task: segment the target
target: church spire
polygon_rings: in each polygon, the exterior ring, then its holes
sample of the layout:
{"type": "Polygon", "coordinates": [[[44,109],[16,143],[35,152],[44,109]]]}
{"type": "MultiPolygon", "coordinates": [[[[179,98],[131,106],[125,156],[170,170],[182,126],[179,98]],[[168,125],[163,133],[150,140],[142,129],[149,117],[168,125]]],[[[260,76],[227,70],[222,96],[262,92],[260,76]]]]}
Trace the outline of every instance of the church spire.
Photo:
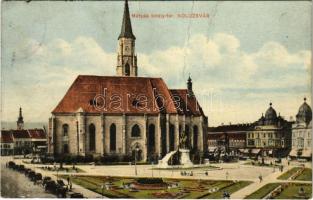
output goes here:
{"type": "Polygon", "coordinates": [[[128,2],[129,1],[125,0],[123,19],[122,25],[121,32],[118,38],[118,51],[117,49],[118,56],[116,70],[117,75],[120,76],[129,76],[136,77],[137,75],[137,57],[135,53],[135,39],[136,39],[132,31],[128,2]]]}
{"type": "Polygon", "coordinates": [[[132,29],[129,10],[128,4],[128,0],[125,0],[124,10],[122,26],[120,35],[119,35],[118,39],[123,38],[127,38],[136,39],[132,31],[132,29]]]}
{"type": "Polygon", "coordinates": [[[24,125],[24,123],[22,113],[22,109],[20,106],[19,112],[19,116],[17,122],[17,129],[19,130],[23,129],[24,125]]]}
{"type": "Polygon", "coordinates": [[[187,81],[187,90],[189,95],[192,96],[193,96],[192,84],[192,80],[190,76],[190,75],[189,73],[189,77],[187,81]]]}

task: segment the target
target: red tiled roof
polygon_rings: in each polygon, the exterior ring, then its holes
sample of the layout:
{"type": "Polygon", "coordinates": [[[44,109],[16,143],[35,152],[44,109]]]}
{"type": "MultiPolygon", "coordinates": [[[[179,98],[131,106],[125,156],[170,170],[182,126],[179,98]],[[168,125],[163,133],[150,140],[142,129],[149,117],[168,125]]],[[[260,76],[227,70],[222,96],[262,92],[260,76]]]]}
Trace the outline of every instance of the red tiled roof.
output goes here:
{"type": "Polygon", "coordinates": [[[30,138],[30,136],[27,130],[11,130],[12,133],[14,138],[30,138]]]}
{"type": "Polygon", "coordinates": [[[44,130],[42,129],[29,129],[28,131],[30,135],[31,138],[34,139],[46,139],[46,134],[44,130]]]}
{"type": "Polygon", "coordinates": [[[1,130],[1,143],[13,143],[13,140],[11,132],[6,130],[1,130]]]}
{"type": "MultiPolygon", "coordinates": [[[[81,108],[84,112],[93,113],[114,113],[118,114],[122,113],[137,114],[147,114],[170,113],[170,114],[181,113],[176,108],[172,98],[172,93],[179,90],[173,90],[173,92],[168,89],[165,83],[161,78],[131,77],[105,76],[99,76],[79,75],[69,89],[63,98],[52,112],[53,114],[58,113],[71,113],[76,112],[81,108]],[[92,100],[97,96],[98,98],[99,96],[97,104],[92,100]],[[96,104],[100,108],[102,109],[96,109],[96,104]],[[100,98],[99,95],[103,95],[100,98]]],[[[190,113],[199,114],[199,112],[195,112],[195,105],[196,100],[188,101],[188,108],[190,108],[190,113]]],[[[184,93],[176,92],[181,96],[187,91],[181,90],[184,93]]],[[[203,113],[201,109],[200,113],[203,113]]]]}
{"type": "Polygon", "coordinates": [[[178,111],[181,114],[189,115],[204,116],[204,115],[203,111],[196,98],[194,95],[190,96],[188,94],[188,90],[186,89],[171,89],[170,92],[172,93],[172,97],[175,103],[177,108],[179,108],[178,111]]]}

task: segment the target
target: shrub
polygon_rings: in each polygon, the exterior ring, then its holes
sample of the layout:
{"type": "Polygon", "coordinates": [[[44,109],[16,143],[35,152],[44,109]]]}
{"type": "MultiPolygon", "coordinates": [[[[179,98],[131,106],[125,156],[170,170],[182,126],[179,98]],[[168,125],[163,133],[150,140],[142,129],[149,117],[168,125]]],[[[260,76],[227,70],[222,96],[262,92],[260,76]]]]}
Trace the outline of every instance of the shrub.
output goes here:
{"type": "Polygon", "coordinates": [[[137,181],[137,183],[142,184],[163,184],[164,182],[162,178],[139,178],[135,181],[137,181]]]}

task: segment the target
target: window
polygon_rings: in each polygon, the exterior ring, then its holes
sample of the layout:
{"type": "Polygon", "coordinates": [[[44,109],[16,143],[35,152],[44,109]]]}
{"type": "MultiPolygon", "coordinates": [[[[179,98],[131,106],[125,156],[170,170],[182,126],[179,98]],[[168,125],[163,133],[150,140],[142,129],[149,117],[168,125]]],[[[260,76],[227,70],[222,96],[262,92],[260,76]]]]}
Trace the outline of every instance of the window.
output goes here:
{"type": "Polygon", "coordinates": [[[147,143],[148,141],[147,149],[148,147],[148,152],[149,154],[154,152],[155,150],[155,126],[154,124],[150,124],[149,126],[148,133],[148,138],[147,143]]]}
{"type": "Polygon", "coordinates": [[[68,144],[63,144],[63,153],[69,153],[69,151],[68,144]]]}
{"type": "Polygon", "coordinates": [[[198,147],[198,127],[195,125],[193,128],[193,146],[196,150],[198,147]]]}
{"type": "Polygon", "coordinates": [[[63,124],[63,136],[68,136],[69,129],[69,125],[67,124],[63,124]]]}
{"type": "Polygon", "coordinates": [[[116,151],[116,126],[113,122],[113,124],[111,124],[110,129],[110,151],[116,151]]]}
{"type": "Polygon", "coordinates": [[[131,133],[131,137],[140,137],[140,129],[138,125],[136,123],[132,128],[131,133]]]}
{"type": "Polygon", "coordinates": [[[95,126],[94,124],[90,124],[89,127],[89,150],[91,151],[95,151],[95,126]]]}
{"type": "Polygon", "coordinates": [[[170,133],[169,138],[169,150],[172,151],[174,150],[175,146],[175,126],[172,124],[170,124],[169,131],[169,135],[170,133]]]}
{"type": "Polygon", "coordinates": [[[125,65],[125,75],[128,76],[130,75],[130,67],[128,63],[125,65]]]}

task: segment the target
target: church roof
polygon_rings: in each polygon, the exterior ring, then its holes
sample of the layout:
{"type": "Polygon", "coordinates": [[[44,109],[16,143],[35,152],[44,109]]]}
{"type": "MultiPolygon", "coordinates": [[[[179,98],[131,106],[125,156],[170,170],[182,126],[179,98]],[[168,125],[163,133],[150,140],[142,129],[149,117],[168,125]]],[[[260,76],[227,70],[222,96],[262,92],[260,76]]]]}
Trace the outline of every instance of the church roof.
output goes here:
{"type": "Polygon", "coordinates": [[[172,95],[176,108],[178,108],[177,111],[179,114],[192,115],[200,115],[204,116],[203,110],[202,109],[197,101],[196,97],[193,95],[189,95],[188,90],[186,89],[171,89],[170,91],[172,95]],[[178,97],[181,101],[176,101],[174,100],[178,97]]]}
{"type": "Polygon", "coordinates": [[[125,4],[124,8],[123,19],[122,25],[121,32],[118,38],[118,39],[123,38],[129,38],[136,39],[132,31],[132,29],[129,10],[128,3],[128,2],[129,1],[125,0],[125,4]]]}
{"type": "Polygon", "coordinates": [[[76,113],[78,109],[82,109],[84,112],[88,113],[133,114],[156,114],[161,113],[195,115],[203,115],[202,109],[199,107],[198,112],[196,109],[196,105],[197,101],[195,97],[186,101],[187,90],[169,90],[162,78],[139,77],[105,76],[79,75],[76,79],[63,98],[52,112],[53,114],[62,113],[76,113]],[[179,102],[181,102],[176,108],[177,102],[173,101],[174,96],[180,97],[179,102]],[[97,102],[93,100],[97,98],[97,102]]]}

